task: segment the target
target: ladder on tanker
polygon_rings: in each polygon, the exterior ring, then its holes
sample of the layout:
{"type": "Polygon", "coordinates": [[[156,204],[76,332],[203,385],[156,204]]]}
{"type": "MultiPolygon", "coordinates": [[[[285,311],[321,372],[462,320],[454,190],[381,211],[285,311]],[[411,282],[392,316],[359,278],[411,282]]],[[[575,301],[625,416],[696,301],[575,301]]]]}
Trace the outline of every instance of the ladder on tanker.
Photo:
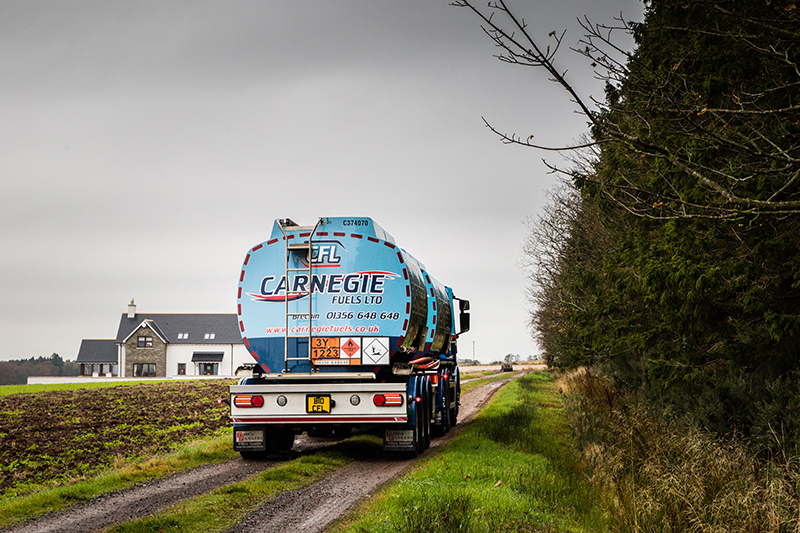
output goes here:
{"type": "MultiPolygon", "coordinates": [[[[313,227],[302,227],[288,218],[279,221],[279,226],[283,234],[285,246],[285,275],[286,285],[284,291],[285,312],[284,365],[284,373],[290,372],[289,363],[293,361],[311,361],[312,345],[312,328],[313,312],[312,292],[313,248],[312,239],[322,220],[320,218],[313,227]],[[298,352],[295,357],[289,357],[289,349],[290,339],[308,339],[308,350],[305,356],[300,355],[298,342],[298,352]],[[308,313],[289,312],[289,304],[293,296],[306,296],[308,303],[308,313]],[[307,316],[307,334],[292,334],[290,330],[290,319],[307,316]],[[307,274],[307,282],[304,290],[293,290],[293,277],[289,274],[297,274],[301,272],[307,274]],[[292,258],[298,256],[305,257],[298,262],[306,264],[301,268],[292,267],[292,258]],[[288,235],[287,230],[292,231],[293,235],[288,235]]],[[[302,320],[291,320],[295,324],[299,324],[302,320]]]]}

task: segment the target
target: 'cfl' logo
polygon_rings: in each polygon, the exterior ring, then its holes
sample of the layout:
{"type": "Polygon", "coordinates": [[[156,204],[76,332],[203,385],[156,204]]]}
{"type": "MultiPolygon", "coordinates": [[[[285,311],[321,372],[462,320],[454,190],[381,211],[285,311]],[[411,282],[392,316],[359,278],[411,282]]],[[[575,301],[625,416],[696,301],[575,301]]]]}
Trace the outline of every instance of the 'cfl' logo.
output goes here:
{"type": "Polygon", "coordinates": [[[314,244],[311,262],[314,264],[339,264],[341,259],[337,253],[337,246],[334,244],[314,244]]]}

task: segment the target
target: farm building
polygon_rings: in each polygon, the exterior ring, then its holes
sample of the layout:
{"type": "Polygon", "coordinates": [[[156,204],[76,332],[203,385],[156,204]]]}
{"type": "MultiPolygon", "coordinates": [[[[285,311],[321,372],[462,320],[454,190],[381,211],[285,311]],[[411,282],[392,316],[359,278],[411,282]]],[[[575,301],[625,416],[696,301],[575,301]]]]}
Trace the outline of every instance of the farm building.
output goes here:
{"type": "Polygon", "coordinates": [[[237,316],[233,314],[213,314],[137,313],[135,304],[132,300],[126,313],[122,313],[115,339],[83,339],[76,362],[81,363],[81,375],[97,377],[168,377],[234,375],[240,365],[253,363],[253,359],[245,348],[238,330],[237,316]]]}

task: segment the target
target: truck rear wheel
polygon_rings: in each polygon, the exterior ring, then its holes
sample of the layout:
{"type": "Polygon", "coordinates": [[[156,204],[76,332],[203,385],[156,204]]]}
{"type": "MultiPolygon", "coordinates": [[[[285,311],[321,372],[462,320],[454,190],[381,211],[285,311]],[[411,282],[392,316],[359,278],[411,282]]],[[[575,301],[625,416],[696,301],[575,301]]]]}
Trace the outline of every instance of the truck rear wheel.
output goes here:
{"type": "Polygon", "coordinates": [[[447,433],[451,428],[451,421],[450,404],[452,400],[449,386],[445,383],[444,394],[444,403],[441,416],[442,422],[442,429],[443,433],[447,433]]]}
{"type": "Polygon", "coordinates": [[[295,435],[291,430],[283,428],[275,428],[275,432],[271,435],[267,443],[267,448],[275,453],[286,452],[290,451],[293,447],[295,435]]]}
{"type": "Polygon", "coordinates": [[[425,451],[423,425],[424,414],[423,416],[422,402],[416,404],[415,409],[413,432],[413,450],[406,452],[409,458],[414,458],[425,451]]]}
{"type": "Polygon", "coordinates": [[[442,405],[439,418],[440,418],[440,423],[434,426],[433,433],[435,437],[441,437],[449,431],[451,427],[450,418],[451,420],[450,407],[450,403],[452,400],[450,390],[446,383],[443,386],[442,394],[443,398],[442,405]]]}
{"type": "Polygon", "coordinates": [[[423,397],[423,402],[424,406],[423,413],[423,427],[422,427],[424,434],[424,449],[429,448],[431,443],[431,418],[433,399],[429,393],[429,389],[427,389],[423,397]]]}
{"type": "Polygon", "coordinates": [[[241,457],[246,460],[261,460],[274,455],[288,452],[292,449],[294,442],[294,434],[291,430],[280,427],[267,427],[266,434],[265,451],[240,451],[241,457]]]}

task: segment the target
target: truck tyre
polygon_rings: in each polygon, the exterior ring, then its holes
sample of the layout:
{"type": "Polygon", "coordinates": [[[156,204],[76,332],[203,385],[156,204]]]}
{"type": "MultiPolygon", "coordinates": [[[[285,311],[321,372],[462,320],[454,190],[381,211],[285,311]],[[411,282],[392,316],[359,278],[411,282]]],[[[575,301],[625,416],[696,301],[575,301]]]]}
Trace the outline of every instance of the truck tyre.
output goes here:
{"type": "Polygon", "coordinates": [[[451,421],[450,404],[452,400],[449,385],[445,382],[443,395],[444,399],[444,403],[441,416],[442,422],[442,431],[445,435],[451,428],[451,421]]]}
{"type": "Polygon", "coordinates": [[[288,452],[293,448],[295,434],[292,431],[284,428],[275,428],[275,432],[272,436],[268,445],[268,451],[275,453],[288,452]]]}
{"type": "Polygon", "coordinates": [[[423,453],[425,449],[424,438],[424,414],[423,401],[416,404],[415,426],[414,430],[415,450],[415,456],[423,453]]]}
{"type": "Polygon", "coordinates": [[[442,388],[442,405],[439,411],[439,424],[432,424],[432,437],[440,437],[447,433],[449,429],[449,396],[447,382],[440,385],[442,388]]]}
{"type": "Polygon", "coordinates": [[[424,449],[429,449],[431,442],[431,419],[433,399],[430,393],[430,387],[425,387],[423,395],[423,402],[424,406],[423,413],[423,424],[422,428],[424,433],[424,449]]]}

